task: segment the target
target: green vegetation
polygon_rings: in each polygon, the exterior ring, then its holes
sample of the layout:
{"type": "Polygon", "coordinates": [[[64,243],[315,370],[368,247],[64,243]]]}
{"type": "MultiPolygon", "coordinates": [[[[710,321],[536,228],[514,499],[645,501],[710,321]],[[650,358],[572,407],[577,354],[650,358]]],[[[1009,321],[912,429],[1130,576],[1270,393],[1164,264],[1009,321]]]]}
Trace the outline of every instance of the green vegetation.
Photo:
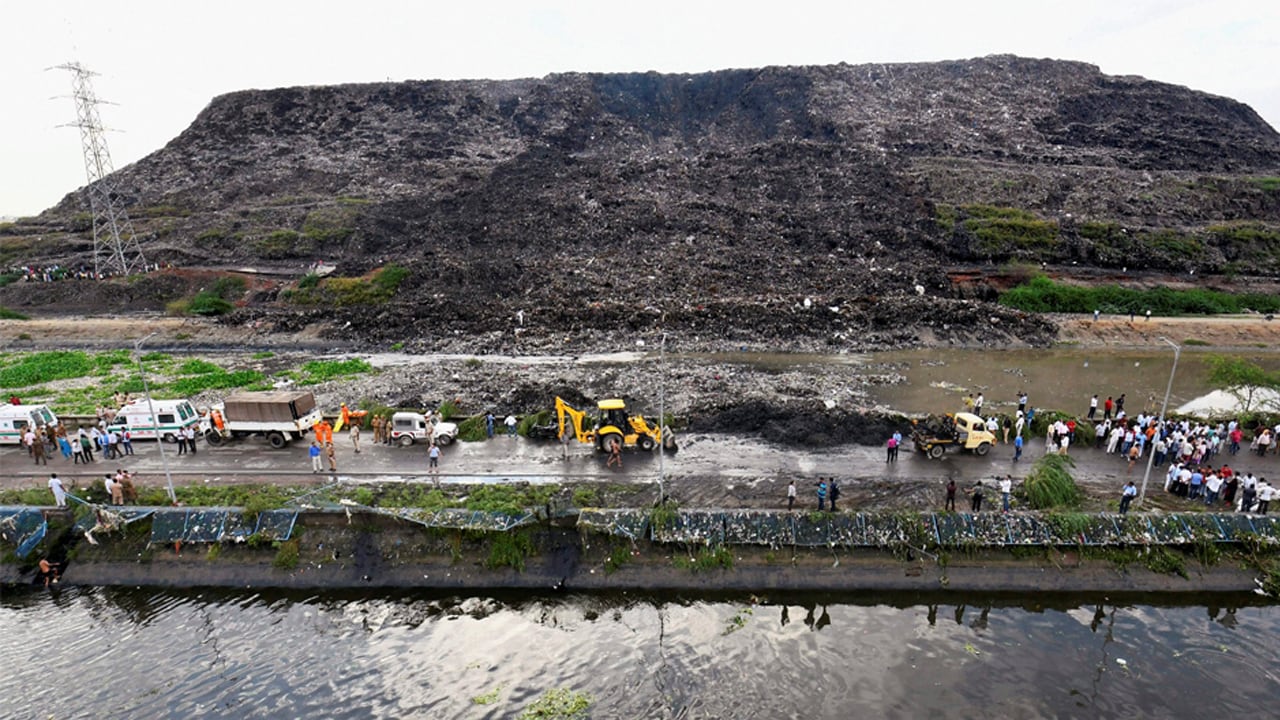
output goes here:
{"type": "Polygon", "coordinates": [[[1280,177],[1271,177],[1263,176],[1261,177],[1248,178],[1250,183],[1264,191],[1269,192],[1276,192],[1280,191],[1280,177]]]}
{"type": "Polygon", "coordinates": [[[486,693],[476,696],[471,699],[474,705],[488,705],[496,703],[504,686],[500,685],[498,687],[486,693]]]}
{"type": "Polygon", "coordinates": [[[560,488],[554,485],[533,485],[522,487],[503,485],[486,484],[475,487],[466,499],[464,507],[469,510],[504,513],[513,515],[522,513],[526,508],[545,506],[560,488]]]}
{"type": "Polygon", "coordinates": [[[317,273],[311,272],[302,277],[297,284],[297,289],[304,290],[312,289],[318,286],[321,278],[317,273]]]}
{"type": "Polygon", "coordinates": [[[276,543],[277,553],[272,563],[275,568],[286,570],[292,570],[298,565],[300,544],[297,539],[276,543]]]}
{"type": "Polygon", "coordinates": [[[298,385],[312,385],[337,379],[345,378],[371,372],[373,368],[368,362],[358,358],[352,358],[344,360],[336,360],[310,361],[303,364],[301,368],[301,374],[297,381],[298,385]]]}
{"type": "Polygon", "coordinates": [[[1184,340],[1183,345],[1188,346],[1197,346],[1206,347],[1210,345],[1210,343],[1206,341],[1201,340],[1194,338],[1188,338],[1184,340]]]}
{"type": "Polygon", "coordinates": [[[304,277],[297,289],[285,292],[284,297],[294,304],[308,305],[331,304],[339,306],[372,305],[385,303],[395,296],[401,284],[409,276],[409,270],[392,262],[374,273],[369,278],[353,277],[332,277],[311,281],[304,277]]]}
{"type": "Polygon", "coordinates": [[[935,206],[935,219],[938,225],[949,234],[954,231],[958,219],[958,215],[955,207],[947,204],[940,204],[935,206]]]}
{"type": "Polygon", "coordinates": [[[254,252],[265,259],[283,259],[295,257],[304,257],[313,253],[316,248],[314,239],[291,229],[281,229],[269,233],[265,236],[258,238],[252,245],[254,252]]]}
{"type": "Polygon", "coordinates": [[[1144,313],[1149,309],[1155,315],[1212,314],[1232,314],[1251,310],[1270,313],[1280,311],[1280,296],[1258,293],[1233,294],[1204,289],[1175,290],[1167,288],[1140,290],[1111,285],[1092,287],[1082,287],[1057,283],[1045,277],[1037,277],[1002,294],[999,299],[1000,304],[1029,312],[1091,313],[1097,308],[1107,313],[1144,313]]]}
{"type": "Polygon", "coordinates": [[[1090,524],[1090,516],[1084,513],[1072,512],[1053,512],[1045,517],[1045,521],[1058,537],[1079,539],[1088,531],[1090,524]]]}
{"type": "Polygon", "coordinates": [[[504,567],[510,567],[519,572],[523,572],[525,558],[533,554],[534,546],[531,536],[528,532],[520,531],[490,533],[490,553],[485,562],[485,567],[492,569],[504,567]]]}
{"type": "Polygon", "coordinates": [[[590,707],[594,701],[590,694],[574,691],[564,688],[550,689],[524,709],[518,720],[586,720],[590,707]]]}
{"type": "Polygon", "coordinates": [[[353,213],[351,209],[343,207],[330,207],[315,210],[309,213],[303,223],[302,231],[305,238],[319,246],[327,244],[345,242],[353,233],[353,213]]]}
{"type": "Polygon", "coordinates": [[[32,353],[18,356],[17,361],[0,369],[0,387],[11,388],[22,388],[56,380],[82,377],[90,374],[95,366],[90,357],[83,351],[49,351],[32,353]]]}
{"type": "Polygon", "coordinates": [[[630,547],[626,545],[619,545],[612,549],[604,562],[604,570],[607,575],[614,573],[630,561],[632,556],[630,547]]]}
{"type": "Polygon", "coordinates": [[[586,507],[593,507],[599,500],[597,492],[594,487],[584,486],[580,486],[574,489],[572,497],[573,504],[577,507],[581,508],[586,507]]]}
{"type": "Polygon", "coordinates": [[[751,607],[744,607],[737,611],[734,616],[730,618],[729,622],[722,634],[724,636],[729,635],[745,627],[749,618],[753,615],[753,611],[751,607]]]}
{"type": "Polygon", "coordinates": [[[682,569],[691,571],[695,573],[720,569],[729,570],[733,568],[733,556],[728,547],[722,545],[714,547],[702,547],[696,554],[687,558],[677,554],[673,560],[676,567],[682,569]]]}
{"type": "Polygon", "coordinates": [[[1050,250],[1058,237],[1059,227],[1055,221],[1046,221],[1030,212],[1014,208],[985,205],[967,205],[960,208],[966,216],[961,225],[978,239],[978,249],[982,252],[993,254],[1005,254],[1028,251],[1050,250]]]}
{"type": "Polygon", "coordinates": [[[1075,465],[1070,456],[1053,454],[1044,456],[1036,461],[1023,484],[1022,491],[1029,505],[1034,509],[1047,510],[1078,507],[1083,497],[1070,472],[1075,465]]]}
{"type": "Polygon", "coordinates": [[[252,354],[251,358],[255,360],[269,359],[274,357],[275,353],[271,351],[260,351],[252,354]]]}
{"type": "Polygon", "coordinates": [[[1214,388],[1223,390],[1235,397],[1240,404],[1242,413],[1249,413],[1259,392],[1265,390],[1280,390],[1280,372],[1270,372],[1253,362],[1240,357],[1212,355],[1205,358],[1209,369],[1208,383],[1214,388]]]}
{"type": "Polygon", "coordinates": [[[181,397],[189,397],[211,389],[229,389],[250,387],[265,380],[263,374],[256,370],[242,370],[231,372],[221,370],[203,374],[180,378],[164,386],[155,386],[181,397]]]}
{"type": "Polygon", "coordinates": [[[0,319],[13,320],[29,320],[29,317],[21,313],[19,313],[4,306],[0,306],[0,319]]]}

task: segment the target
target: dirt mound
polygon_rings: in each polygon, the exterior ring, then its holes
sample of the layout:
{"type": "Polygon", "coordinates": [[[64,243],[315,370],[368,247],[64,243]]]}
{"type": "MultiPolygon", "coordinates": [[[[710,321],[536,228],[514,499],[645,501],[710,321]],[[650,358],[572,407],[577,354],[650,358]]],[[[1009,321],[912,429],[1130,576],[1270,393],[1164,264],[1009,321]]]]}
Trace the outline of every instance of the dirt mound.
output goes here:
{"type": "Polygon", "coordinates": [[[784,406],[780,407],[757,401],[748,401],[718,410],[695,420],[693,426],[700,432],[743,433],[757,433],[767,440],[783,445],[819,448],[850,444],[873,445],[882,444],[896,431],[909,435],[910,421],[901,416],[784,406]]]}

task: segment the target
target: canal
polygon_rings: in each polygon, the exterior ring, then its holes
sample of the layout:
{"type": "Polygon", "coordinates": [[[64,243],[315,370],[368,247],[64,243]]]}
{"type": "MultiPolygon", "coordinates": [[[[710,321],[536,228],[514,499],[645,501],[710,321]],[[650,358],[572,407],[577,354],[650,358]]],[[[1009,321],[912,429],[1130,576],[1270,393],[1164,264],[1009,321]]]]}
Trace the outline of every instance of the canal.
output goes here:
{"type": "Polygon", "coordinates": [[[1193,717],[1209,715],[1269,715],[1280,692],[1275,639],[1280,613],[1255,597],[1200,597],[1186,605],[1097,597],[837,596],[630,597],[626,596],[463,597],[423,595],[242,593],[66,588],[59,594],[8,589],[0,600],[0,717],[58,717],[277,717],[512,718],[546,690],[564,687],[592,695],[592,718],[979,717],[1193,717]]]}

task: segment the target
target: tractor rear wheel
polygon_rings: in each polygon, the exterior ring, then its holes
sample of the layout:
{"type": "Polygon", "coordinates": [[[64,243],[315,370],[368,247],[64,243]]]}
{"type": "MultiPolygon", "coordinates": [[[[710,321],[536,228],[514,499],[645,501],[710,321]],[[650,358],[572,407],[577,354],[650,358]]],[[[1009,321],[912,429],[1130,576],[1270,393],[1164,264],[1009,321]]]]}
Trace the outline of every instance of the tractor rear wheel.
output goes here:
{"type": "Polygon", "coordinates": [[[933,445],[928,447],[926,451],[927,455],[930,459],[940,459],[943,455],[946,449],[941,445],[933,445]]]}
{"type": "Polygon", "coordinates": [[[653,450],[655,446],[655,442],[652,437],[645,435],[641,435],[637,441],[637,447],[642,451],[649,452],[653,450]]]}
{"type": "Polygon", "coordinates": [[[610,452],[612,443],[616,442],[620,448],[623,447],[623,436],[619,433],[613,432],[609,432],[598,436],[598,449],[604,452],[610,452]]]}

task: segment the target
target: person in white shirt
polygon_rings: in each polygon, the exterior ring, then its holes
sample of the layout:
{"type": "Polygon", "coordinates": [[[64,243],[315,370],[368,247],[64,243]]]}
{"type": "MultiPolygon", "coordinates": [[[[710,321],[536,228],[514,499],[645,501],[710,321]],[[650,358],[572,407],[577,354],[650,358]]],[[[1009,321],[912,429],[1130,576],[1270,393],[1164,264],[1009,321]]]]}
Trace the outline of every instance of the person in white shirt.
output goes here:
{"type": "Polygon", "coordinates": [[[1260,479],[1257,484],[1258,509],[1257,513],[1266,516],[1270,500],[1274,497],[1275,491],[1264,479],[1260,479]]]}
{"type": "Polygon", "coordinates": [[[53,473],[48,481],[48,485],[54,496],[56,506],[62,508],[67,506],[65,489],[62,482],[58,477],[56,473],[53,473]]]}
{"type": "Polygon", "coordinates": [[[1005,475],[999,482],[999,489],[1001,493],[1003,510],[1006,513],[1010,511],[1010,499],[1012,484],[1012,479],[1010,475],[1005,475]]]}

